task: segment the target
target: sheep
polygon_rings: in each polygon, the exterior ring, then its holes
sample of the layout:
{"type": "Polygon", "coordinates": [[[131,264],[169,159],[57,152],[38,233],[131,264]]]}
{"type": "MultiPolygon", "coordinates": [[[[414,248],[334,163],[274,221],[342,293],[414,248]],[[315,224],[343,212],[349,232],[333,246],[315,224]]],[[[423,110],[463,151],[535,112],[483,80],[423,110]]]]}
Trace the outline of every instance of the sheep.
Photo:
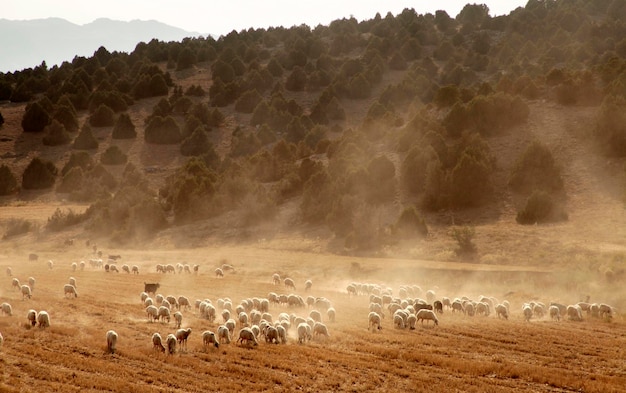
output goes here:
{"type": "Polygon", "coordinates": [[[51,270],[53,269],[54,262],[52,260],[48,260],[47,265],[50,271],[51,270]]]}
{"type": "Polygon", "coordinates": [[[178,303],[178,299],[173,296],[170,295],[166,297],[166,299],[171,306],[171,307],[175,307],[178,309],[180,309],[180,305],[178,303]]]}
{"type": "Polygon", "coordinates": [[[502,318],[503,318],[506,320],[508,320],[508,310],[505,305],[501,304],[497,304],[495,307],[496,315],[499,319],[502,318]]]}
{"type": "Polygon", "coordinates": [[[316,310],[312,310],[309,314],[309,317],[313,319],[316,322],[321,322],[322,318],[321,319],[321,314],[320,312],[316,310]]]}
{"type": "Polygon", "coordinates": [[[543,317],[545,314],[545,305],[544,305],[540,303],[536,303],[531,307],[533,307],[533,311],[534,315],[538,318],[543,318],[543,317]]]}
{"type": "Polygon", "coordinates": [[[111,330],[108,330],[106,334],[107,348],[110,353],[114,353],[115,352],[118,335],[115,331],[111,330]]]}
{"type": "Polygon", "coordinates": [[[282,324],[276,326],[276,329],[278,333],[278,337],[280,341],[282,344],[286,344],[287,342],[287,328],[282,324]]]}
{"type": "Polygon", "coordinates": [[[303,322],[304,323],[299,323],[297,327],[298,341],[301,344],[306,342],[306,340],[310,340],[312,338],[311,333],[310,327],[307,323],[303,322]]]}
{"type": "Polygon", "coordinates": [[[551,305],[549,308],[549,314],[551,319],[556,319],[558,322],[560,319],[560,312],[559,308],[555,305],[551,305]]]}
{"type": "Polygon", "coordinates": [[[76,288],[77,288],[76,281],[77,280],[73,277],[69,277],[68,283],[76,288]]]}
{"type": "Polygon", "coordinates": [[[461,312],[465,315],[466,311],[465,307],[461,301],[459,300],[454,300],[451,305],[452,312],[461,312]]]}
{"type": "Polygon", "coordinates": [[[14,287],[18,290],[22,289],[21,288],[21,285],[19,279],[17,278],[13,278],[12,281],[12,288],[14,287]]]}
{"type": "Polygon", "coordinates": [[[147,314],[149,322],[153,322],[159,319],[159,311],[157,307],[153,305],[148,305],[145,310],[147,314]]]}
{"type": "Polygon", "coordinates": [[[529,305],[531,304],[524,304],[522,309],[525,321],[529,322],[533,315],[533,311],[531,306],[529,305]]]}
{"type": "Polygon", "coordinates": [[[176,348],[177,340],[176,336],[173,334],[169,334],[166,338],[166,346],[168,354],[172,355],[176,352],[176,348]]]}
{"type": "Polygon", "coordinates": [[[274,327],[270,325],[268,325],[265,329],[264,331],[265,339],[267,343],[273,343],[277,344],[279,343],[279,339],[278,330],[274,327]]]}
{"type": "Polygon", "coordinates": [[[190,303],[187,297],[183,296],[179,296],[177,300],[179,309],[182,307],[186,308],[184,309],[189,309],[191,308],[190,303]]]}
{"type": "Polygon", "coordinates": [[[312,287],[312,281],[310,279],[305,281],[305,291],[309,291],[312,287]]]}
{"type": "Polygon", "coordinates": [[[43,328],[50,327],[50,318],[49,314],[45,311],[40,311],[37,315],[37,321],[39,325],[40,328],[43,328]]]}
{"type": "Polygon", "coordinates": [[[394,313],[393,317],[393,321],[394,327],[401,329],[404,329],[405,327],[405,323],[404,319],[400,314],[396,314],[394,313]]]}
{"type": "Polygon", "coordinates": [[[421,320],[423,326],[424,319],[425,320],[427,320],[427,326],[430,320],[434,321],[434,325],[438,325],[438,319],[436,315],[432,310],[422,309],[417,312],[416,317],[419,322],[421,320]]]}
{"type": "Polygon", "coordinates": [[[239,337],[237,341],[237,343],[245,344],[249,344],[251,342],[253,346],[257,346],[258,342],[254,333],[249,327],[243,327],[239,332],[239,337]]]}
{"type": "Polygon", "coordinates": [[[177,330],[175,335],[178,342],[178,344],[181,349],[184,347],[185,351],[187,348],[187,342],[188,338],[192,331],[191,327],[186,329],[179,329],[177,330]]]}
{"type": "Polygon", "coordinates": [[[158,319],[160,319],[162,323],[166,318],[168,323],[170,322],[170,311],[167,307],[163,306],[160,306],[158,309],[158,319]]]}
{"type": "Polygon", "coordinates": [[[613,309],[610,305],[602,303],[600,303],[598,311],[598,315],[602,318],[609,320],[612,318],[613,314],[613,309]]]}
{"type": "Polygon", "coordinates": [[[369,313],[368,318],[369,325],[368,326],[368,330],[375,326],[378,330],[382,330],[381,319],[380,315],[373,311],[369,313]]]}
{"type": "Polygon", "coordinates": [[[1,333],[0,334],[0,347],[2,347],[4,339],[1,333]]]}
{"type": "Polygon", "coordinates": [[[141,292],[140,297],[141,303],[145,305],[146,298],[147,300],[149,297],[148,293],[144,292],[141,292]]]}
{"type": "Polygon", "coordinates": [[[193,270],[194,274],[196,274],[197,275],[199,270],[199,266],[198,264],[194,264],[193,266],[193,270]]]}
{"type": "Polygon", "coordinates": [[[326,337],[330,337],[326,325],[320,322],[315,322],[314,326],[313,327],[313,332],[314,336],[319,336],[321,335],[326,337]]]}
{"type": "Polygon", "coordinates": [[[216,347],[214,348],[219,348],[219,342],[214,332],[210,331],[204,331],[202,335],[203,345],[208,347],[211,343],[212,344],[216,347]]]}
{"type": "Polygon", "coordinates": [[[333,309],[332,307],[327,310],[327,315],[329,322],[335,322],[335,316],[336,312],[334,308],[333,309]]]}
{"type": "Polygon", "coordinates": [[[7,276],[11,277],[12,275],[12,271],[11,267],[7,267],[6,270],[6,272],[7,276]]]}
{"type": "Polygon", "coordinates": [[[582,321],[583,320],[582,315],[582,309],[577,305],[568,305],[566,311],[567,315],[570,320],[578,321],[582,321]]]}
{"type": "Polygon", "coordinates": [[[79,269],[82,271],[84,271],[85,265],[85,261],[81,261],[79,264],[79,269]]]}
{"type": "Polygon", "coordinates": [[[122,266],[122,270],[128,274],[130,274],[130,268],[127,264],[123,264],[122,266]]]}
{"type": "Polygon", "coordinates": [[[131,268],[131,272],[138,275],[139,273],[139,269],[137,265],[133,265],[131,268]]]}
{"type": "Polygon", "coordinates": [[[29,277],[28,280],[28,284],[32,292],[33,290],[34,292],[34,288],[36,280],[32,277],[29,277]]]}
{"type": "Polygon", "coordinates": [[[279,285],[281,281],[281,278],[279,274],[275,273],[272,277],[272,283],[275,285],[279,285]]]}
{"type": "Polygon", "coordinates": [[[111,272],[115,272],[119,273],[119,271],[116,265],[115,264],[111,264],[109,267],[109,269],[111,272]]]}
{"type": "Polygon", "coordinates": [[[23,296],[23,301],[25,297],[28,297],[30,299],[32,296],[31,289],[27,284],[26,286],[25,284],[21,286],[21,292],[23,296]]]}
{"type": "Polygon", "coordinates": [[[296,288],[294,281],[290,278],[285,278],[284,281],[284,286],[288,288],[292,288],[295,292],[296,288]]]}
{"type": "Polygon", "coordinates": [[[0,307],[3,314],[5,314],[9,316],[12,316],[12,308],[10,304],[5,302],[6,303],[2,303],[0,307]]]}
{"type": "Polygon", "coordinates": [[[165,347],[163,346],[162,339],[161,335],[157,332],[155,332],[152,336],[153,350],[160,350],[161,352],[165,352],[165,347]]]}
{"type": "Polygon", "coordinates": [[[415,327],[417,320],[417,319],[416,315],[412,314],[410,314],[407,320],[407,323],[410,330],[415,330],[416,327],[415,327]]]}
{"type": "Polygon", "coordinates": [[[441,314],[443,313],[443,305],[442,301],[436,300],[433,304],[433,309],[437,312],[441,314]]]}
{"type": "Polygon", "coordinates": [[[220,325],[218,328],[218,334],[217,332],[218,338],[220,343],[224,343],[228,344],[231,342],[230,333],[229,329],[224,325],[220,325]]]}
{"type": "Polygon", "coordinates": [[[216,268],[215,271],[216,278],[222,278],[224,277],[224,273],[222,269],[220,268],[216,268]]]}
{"type": "Polygon", "coordinates": [[[182,323],[183,316],[181,312],[179,311],[178,311],[173,314],[176,323],[175,328],[180,328],[182,323]]]}
{"type": "Polygon", "coordinates": [[[76,262],[72,262],[74,263],[71,263],[71,268],[72,272],[75,272],[78,267],[77,263],[76,262]]]}
{"type": "Polygon", "coordinates": [[[478,302],[476,306],[476,314],[480,315],[489,316],[490,313],[489,308],[489,304],[485,302],[478,302]]]}
{"type": "Polygon", "coordinates": [[[566,315],[567,311],[567,306],[559,303],[553,302],[552,303],[551,301],[550,306],[555,306],[559,309],[559,313],[561,317],[566,315]]]}
{"type": "Polygon", "coordinates": [[[32,327],[33,327],[36,325],[37,321],[37,313],[35,310],[31,309],[27,312],[27,318],[32,327]]]}
{"type": "Polygon", "coordinates": [[[73,285],[69,284],[65,284],[64,287],[64,296],[70,295],[70,298],[73,294],[75,298],[78,296],[77,293],[76,289],[73,285]]]}

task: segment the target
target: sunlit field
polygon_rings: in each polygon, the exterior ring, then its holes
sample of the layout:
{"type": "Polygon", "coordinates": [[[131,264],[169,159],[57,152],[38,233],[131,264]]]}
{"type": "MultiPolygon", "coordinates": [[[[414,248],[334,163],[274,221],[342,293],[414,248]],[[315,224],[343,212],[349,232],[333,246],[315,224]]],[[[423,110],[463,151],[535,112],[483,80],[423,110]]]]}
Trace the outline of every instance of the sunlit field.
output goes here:
{"type": "MultiPolygon", "coordinates": [[[[454,392],[517,391],[554,392],[559,391],[626,392],[626,323],[619,313],[625,304],[616,287],[594,285],[598,293],[588,293],[592,302],[606,302],[616,307],[617,313],[609,320],[584,315],[581,322],[534,317],[527,323],[522,316],[522,304],[529,301],[575,303],[583,299],[557,273],[505,266],[481,266],[439,263],[436,269],[425,262],[389,259],[365,259],[276,250],[253,246],[172,250],[114,250],[123,257],[118,262],[120,274],[89,266],[93,249],[77,243],[61,251],[41,252],[37,261],[28,261],[28,252],[21,255],[6,253],[0,256],[0,301],[12,304],[12,316],[0,314],[0,331],[5,339],[0,351],[0,392],[36,391],[40,392],[99,391],[145,392],[162,391],[404,391],[454,392]],[[237,344],[238,323],[231,343],[214,347],[203,346],[202,331],[216,331],[223,322],[219,308],[214,323],[202,318],[193,304],[198,299],[210,299],[217,309],[218,299],[231,298],[234,309],[244,298],[267,298],[270,292],[327,298],[336,310],[336,322],[329,322],[324,308],[319,310],[330,334],[299,344],[295,326],[290,326],[287,344],[269,344],[260,336],[258,346],[237,344]],[[351,282],[375,284],[397,296],[402,285],[420,286],[422,292],[411,297],[425,298],[427,289],[435,291],[436,299],[466,296],[476,301],[481,295],[511,302],[509,320],[490,316],[468,316],[445,309],[439,316],[439,325],[418,322],[415,330],[395,328],[386,306],[381,330],[368,329],[369,295],[349,295],[346,289],[351,282]],[[192,309],[182,309],[182,327],[192,329],[187,348],[170,355],[153,350],[151,335],[158,331],[163,338],[176,331],[173,317],[171,323],[149,322],[140,296],[146,282],[160,282],[159,294],[189,297],[192,309]],[[156,264],[199,264],[198,273],[156,273],[156,264]],[[45,310],[50,314],[51,328],[29,327],[27,310],[45,310]],[[11,285],[13,277],[25,284],[30,276],[36,279],[31,299],[22,299],[22,294],[11,285]],[[115,353],[107,351],[105,333],[112,328],[119,336],[115,353]],[[273,273],[294,279],[296,290],[272,283],[273,273]],[[64,296],[63,288],[71,276],[76,279],[78,298],[64,296]],[[226,271],[223,278],[216,277],[214,270],[227,262],[235,271],[226,271]],[[139,275],[122,272],[122,264],[139,266],[139,275]],[[72,271],[71,264],[86,261],[85,269],[72,271]],[[314,283],[309,291],[303,287],[307,278],[314,283]],[[10,265],[12,277],[5,273],[10,265]]],[[[306,318],[314,307],[293,307],[271,304],[269,310],[275,320],[281,311],[306,318]]]]}

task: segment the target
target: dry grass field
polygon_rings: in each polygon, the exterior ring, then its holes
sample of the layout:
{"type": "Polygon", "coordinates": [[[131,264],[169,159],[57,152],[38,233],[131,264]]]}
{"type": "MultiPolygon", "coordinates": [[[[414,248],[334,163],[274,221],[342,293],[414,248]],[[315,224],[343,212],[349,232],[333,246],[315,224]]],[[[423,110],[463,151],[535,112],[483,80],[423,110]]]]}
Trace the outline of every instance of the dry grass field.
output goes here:
{"type": "MultiPolygon", "coordinates": [[[[543,318],[524,322],[520,304],[530,300],[574,303],[580,300],[577,290],[568,289],[567,278],[550,271],[518,266],[478,265],[394,259],[344,257],[272,247],[263,244],[185,249],[109,250],[123,256],[119,264],[139,265],[140,274],[112,273],[86,266],[84,271],[71,271],[71,263],[92,258],[91,249],[82,244],[64,247],[41,242],[38,262],[28,261],[25,244],[9,244],[0,254],[0,301],[12,304],[13,316],[0,315],[0,330],[5,340],[0,352],[0,392],[114,391],[133,392],[260,391],[360,391],[502,392],[509,391],[557,392],[570,391],[601,392],[626,392],[626,321],[619,314],[609,322],[587,317],[581,322],[543,318]],[[297,294],[328,297],[337,312],[336,323],[325,321],[331,334],[299,345],[294,326],[288,332],[288,343],[279,345],[263,343],[251,348],[234,343],[221,345],[219,349],[203,347],[201,335],[204,330],[216,331],[221,318],[212,323],[199,317],[197,309],[183,310],[183,326],[192,328],[188,349],[169,356],[152,350],[151,335],[158,331],[163,337],[176,330],[173,323],[148,322],[140,297],[144,282],[159,282],[161,295],[187,296],[190,300],[230,298],[236,306],[242,299],[294,292],[271,282],[272,273],[294,278],[297,294]],[[376,283],[397,293],[400,285],[419,285],[423,290],[434,289],[438,298],[467,296],[475,300],[483,294],[512,302],[510,320],[479,316],[471,317],[445,311],[438,326],[418,324],[415,330],[394,329],[388,313],[381,331],[368,331],[368,296],[349,297],[345,287],[351,282],[376,283]],[[199,274],[156,274],[155,265],[161,263],[199,264],[199,274]],[[23,284],[31,276],[37,279],[32,298],[24,300],[5,273],[7,266],[23,284]],[[51,328],[29,328],[26,316],[28,309],[47,310],[51,317],[51,328]],[[107,353],[105,334],[111,328],[120,334],[116,353],[107,353]],[[77,279],[78,298],[64,298],[63,287],[71,275],[77,279]],[[216,278],[213,270],[225,262],[236,267],[222,278],[216,278]],[[312,290],[304,292],[304,280],[313,280],[312,290]],[[51,271],[47,265],[48,259],[55,261],[51,271]]],[[[623,310],[623,289],[606,283],[603,290],[593,285],[592,301],[611,301],[623,310]]],[[[270,311],[274,318],[282,311],[307,317],[311,309],[271,306],[270,311]]]]}

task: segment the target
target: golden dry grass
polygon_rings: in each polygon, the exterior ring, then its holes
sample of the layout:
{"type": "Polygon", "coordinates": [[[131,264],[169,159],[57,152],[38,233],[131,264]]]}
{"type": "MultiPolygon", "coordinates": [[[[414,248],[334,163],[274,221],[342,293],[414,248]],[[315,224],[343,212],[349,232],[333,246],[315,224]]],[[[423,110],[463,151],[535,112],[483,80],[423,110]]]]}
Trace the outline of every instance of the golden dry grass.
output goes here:
{"type": "MultiPolygon", "coordinates": [[[[87,266],[84,271],[71,272],[70,264],[90,257],[90,249],[81,243],[59,250],[43,242],[39,262],[29,262],[21,244],[0,256],[0,300],[13,305],[14,316],[0,316],[0,330],[6,339],[0,351],[0,391],[117,391],[132,392],[165,391],[362,391],[438,391],[445,392],[526,391],[549,392],[559,391],[620,392],[626,385],[626,323],[621,316],[610,322],[587,318],[583,322],[536,320],[526,323],[521,316],[521,303],[529,300],[575,302],[579,300],[554,273],[515,266],[447,264],[395,259],[355,258],[267,248],[256,245],[191,249],[110,250],[123,256],[121,263],[138,264],[140,275],[109,273],[87,266]],[[152,352],[151,336],[155,331],[164,336],[175,331],[173,324],[149,323],[139,298],[144,282],[161,282],[159,293],[197,299],[230,297],[236,306],[242,298],[266,297],[269,292],[289,293],[284,287],[271,284],[271,274],[294,277],[298,294],[328,297],[337,311],[337,322],[328,324],[331,337],[298,345],[294,328],[290,328],[288,345],[261,344],[256,348],[245,348],[234,343],[207,350],[202,345],[201,334],[205,329],[216,331],[218,325],[199,318],[197,310],[184,311],[183,327],[193,328],[187,351],[170,356],[152,352]],[[437,327],[419,325],[415,331],[394,329],[388,315],[380,332],[367,331],[368,296],[349,297],[345,289],[351,281],[374,283],[397,290],[401,284],[416,284],[437,291],[437,296],[488,295],[512,301],[512,317],[507,321],[481,317],[472,318],[444,312],[437,327]],[[31,275],[37,280],[32,300],[23,300],[4,273],[8,265],[23,283],[31,275]],[[161,275],[155,272],[156,263],[199,263],[200,274],[161,275]],[[27,328],[26,312],[31,308],[50,312],[52,324],[51,329],[27,328]],[[70,276],[76,276],[79,298],[71,299],[63,297],[63,286],[70,276]],[[107,354],[105,334],[110,328],[119,333],[117,353],[107,354]],[[237,269],[220,280],[214,276],[214,269],[226,260],[237,269]],[[309,278],[315,283],[310,293],[303,292],[304,281],[309,278]],[[55,261],[52,271],[45,266],[48,258],[55,261]]],[[[623,299],[610,297],[621,290],[616,285],[590,295],[597,301],[617,300],[623,310],[623,299]]],[[[310,309],[271,306],[270,311],[275,317],[282,311],[307,316],[310,309]]]]}

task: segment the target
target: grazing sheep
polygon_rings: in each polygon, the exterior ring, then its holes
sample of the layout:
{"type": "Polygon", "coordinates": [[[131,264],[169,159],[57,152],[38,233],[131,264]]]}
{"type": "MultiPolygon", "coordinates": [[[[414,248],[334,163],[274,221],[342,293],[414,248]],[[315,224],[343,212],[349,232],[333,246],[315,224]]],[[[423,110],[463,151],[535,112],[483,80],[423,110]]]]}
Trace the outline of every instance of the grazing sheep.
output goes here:
{"type": "Polygon", "coordinates": [[[0,307],[3,314],[5,314],[9,316],[12,316],[12,308],[10,304],[5,302],[6,303],[2,303],[0,307]]]}
{"type": "Polygon", "coordinates": [[[146,301],[149,297],[148,293],[144,292],[141,292],[140,296],[141,302],[144,306],[146,301]]]}
{"type": "Polygon", "coordinates": [[[286,278],[285,277],[284,282],[285,287],[289,288],[293,288],[291,289],[296,290],[296,287],[294,281],[290,278],[286,278]]]}
{"type": "Polygon", "coordinates": [[[70,295],[70,298],[73,294],[75,298],[78,296],[77,293],[76,289],[73,285],[69,284],[65,284],[64,287],[64,296],[70,295]]]}
{"type": "Polygon", "coordinates": [[[543,318],[543,317],[545,314],[545,305],[544,305],[540,303],[536,303],[532,305],[534,315],[538,318],[543,318]]]}
{"type": "Polygon", "coordinates": [[[417,312],[416,317],[419,322],[421,320],[423,326],[424,319],[425,320],[427,320],[427,326],[430,320],[434,321],[434,325],[438,325],[438,319],[434,311],[425,309],[422,309],[417,312]]]}
{"type": "Polygon", "coordinates": [[[32,327],[33,327],[36,325],[37,321],[37,312],[34,310],[32,309],[27,312],[27,318],[32,327]]]}
{"type": "Polygon", "coordinates": [[[321,336],[330,337],[326,325],[320,322],[315,322],[314,326],[313,327],[313,332],[314,336],[321,336]]]}
{"type": "Polygon", "coordinates": [[[575,321],[581,321],[583,320],[582,315],[582,309],[577,305],[570,305],[566,307],[566,312],[569,319],[575,321]]]}
{"type": "Polygon", "coordinates": [[[529,304],[524,304],[522,309],[525,321],[529,322],[533,315],[533,311],[531,305],[529,304]]]}
{"type": "Polygon", "coordinates": [[[503,318],[506,320],[508,320],[508,310],[505,305],[501,304],[497,304],[495,307],[496,315],[499,318],[503,318]]]}
{"type": "Polygon", "coordinates": [[[29,277],[28,280],[28,284],[32,292],[33,290],[34,292],[35,282],[36,282],[34,278],[33,277],[29,277]]]}
{"type": "Polygon", "coordinates": [[[219,341],[219,343],[223,343],[228,344],[231,342],[230,333],[229,329],[224,325],[220,325],[218,328],[218,333],[217,333],[219,341]]]}
{"type": "Polygon", "coordinates": [[[157,307],[153,305],[150,305],[145,308],[148,317],[148,321],[151,322],[153,322],[159,319],[159,314],[158,309],[157,307]]]}
{"type": "Polygon", "coordinates": [[[452,312],[462,312],[464,315],[466,312],[465,307],[461,301],[459,300],[454,300],[451,305],[452,312]]]}
{"type": "Polygon", "coordinates": [[[166,345],[168,354],[172,355],[176,352],[176,348],[177,340],[176,336],[173,334],[169,334],[166,338],[166,345]]]}
{"type": "Polygon", "coordinates": [[[78,264],[76,262],[72,262],[74,263],[71,263],[71,268],[72,272],[75,272],[78,267],[78,264]]]}
{"type": "Polygon", "coordinates": [[[305,291],[309,291],[312,287],[312,281],[310,279],[305,281],[305,291]]]}
{"type": "Polygon", "coordinates": [[[245,327],[240,330],[239,335],[239,339],[238,337],[237,343],[246,344],[252,343],[253,346],[257,346],[258,342],[254,333],[251,328],[247,327],[245,327]]]}
{"type": "Polygon", "coordinates": [[[178,342],[178,344],[181,349],[184,347],[185,351],[187,348],[187,342],[188,338],[192,331],[191,327],[186,329],[179,329],[177,330],[175,335],[178,342]]]}
{"type": "Polygon", "coordinates": [[[114,353],[115,352],[118,335],[115,331],[111,330],[110,330],[106,332],[107,349],[110,353],[114,353]]]}
{"type": "Polygon", "coordinates": [[[310,327],[307,323],[303,322],[299,323],[297,327],[298,341],[301,344],[306,342],[306,340],[311,340],[312,337],[311,333],[311,329],[310,327]]]}
{"type": "Polygon", "coordinates": [[[128,274],[130,274],[130,268],[127,264],[123,264],[122,266],[122,270],[128,274]]]}
{"type": "Polygon", "coordinates": [[[417,318],[414,314],[410,314],[407,320],[407,323],[410,330],[415,330],[416,326],[417,318]]]}
{"type": "Polygon", "coordinates": [[[25,297],[28,297],[30,299],[32,296],[31,289],[27,284],[26,286],[25,284],[21,286],[21,292],[23,296],[23,301],[25,297]]]}
{"type": "Polygon", "coordinates": [[[53,268],[54,262],[52,260],[48,260],[47,265],[50,270],[54,269],[53,268]]]}
{"type": "Polygon", "coordinates": [[[170,322],[170,311],[167,307],[163,306],[160,306],[158,309],[158,319],[160,319],[162,323],[166,318],[168,323],[170,322]]]}
{"type": "Polygon", "coordinates": [[[115,272],[119,273],[119,271],[116,265],[115,264],[111,264],[109,268],[109,269],[111,272],[115,272]]]}
{"type": "Polygon", "coordinates": [[[567,312],[567,306],[559,303],[553,302],[552,303],[551,301],[550,306],[555,306],[559,309],[559,313],[561,317],[565,316],[567,312]]]}
{"type": "Polygon", "coordinates": [[[202,335],[203,345],[208,347],[211,343],[212,344],[217,348],[219,348],[219,342],[214,332],[210,331],[204,331],[202,335]]]}
{"type": "Polygon", "coordinates": [[[50,318],[49,314],[45,311],[40,311],[37,315],[37,321],[39,325],[40,328],[43,328],[50,327],[50,318]]]}
{"type": "Polygon", "coordinates": [[[153,350],[160,350],[161,352],[165,352],[165,348],[162,342],[162,338],[160,334],[157,332],[155,332],[152,336],[153,350]]]}
{"type": "Polygon", "coordinates": [[[316,322],[321,322],[322,320],[321,314],[320,312],[316,310],[312,310],[309,314],[309,317],[313,319],[316,322]]]}
{"type": "Polygon", "coordinates": [[[281,282],[281,278],[279,274],[275,273],[272,277],[272,283],[275,285],[279,285],[281,282]]]}
{"type": "Polygon", "coordinates": [[[222,278],[224,277],[224,273],[222,269],[220,268],[216,268],[215,270],[215,274],[217,278],[222,278]]]}
{"type": "Polygon", "coordinates": [[[282,324],[276,326],[276,329],[278,333],[278,337],[280,341],[282,344],[286,344],[287,342],[287,328],[282,324]]]}
{"type": "Polygon", "coordinates": [[[85,266],[85,261],[81,261],[79,264],[79,268],[82,272],[84,270],[85,266]]]}
{"type": "Polygon", "coordinates": [[[11,267],[7,267],[6,270],[6,272],[7,276],[11,277],[12,275],[12,271],[11,267]]]}
{"type": "Polygon", "coordinates": [[[267,343],[272,343],[279,344],[279,339],[278,330],[274,327],[270,325],[268,325],[265,329],[264,331],[265,339],[267,343]]]}
{"type": "Polygon", "coordinates": [[[134,274],[139,274],[139,269],[137,265],[133,265],[131,269],[131,272],[134,274]]]}
{"type": "Polygon", "coordinates": [[[485,302],[480,302],[476,304],[476,314],[480,315],[489,316],[490,313],[489,308],[489,304],[485,302]]]}
{"type": "Polygon", "coordinates": [[[610,305],[602,303],[599,306],[598,313],[600,317],[609,320],[613,317],[613,309],[610,305]]]}
{"type": "Polygon", "coordinates": [[[335,317],[336,313],[335,309],[331,307],[327,311],[327,315],[329,322],[335,322],[335,317]]]}
{"type": "Polygon", "coordinates": [[[76,279],[74,277],[70,277],[68,281],[70,285],[75,286],[73,287],[77,288],[76,281],[76,279]]]}
{"type": "Polygon", "coordinates": [[[435,312],[437,312],[441,314],[443,313],[443,305],[442,301],[436,300],[433,304],[433,308],[435,312]]]}
{"type": "Polygon", "coordinates": [[[382,330],[381,319],[380,315],[378,313],[371,311],[368,316],[368,321],[369,325],[368,326],[368,330],[375,326],[378,330],[382,330]]]}
{"type": "Polygon", "coordinates": [[[551,319],[556,319],[558,322],[560,319],[561,314],[559,308],[555,305],[551,305],[549,308],[549,314],[551,319]]]}
{"type": "Polygon", "coordinates": [[[183,296],[179,296],[177,300],[178,304],[178,308],[184,307],[186,309],[191,309],[190,303],[187,297],[183,296]]]}
{"type": "Polygon", "coordinates": [[[12,288],[14,287],[18,290],[20,290],[21,286],[19,279],[15,278],[13,278],[12,281],[12,288]]]}
{"type": "Polygon", "coordinates": [[[193,266],[193,270],[194,274],[196,274],[197,275],[199,270],[199,266],[198,264],[194,264],[193,266]]]}
{"type": "MultiPolygon", "coordinates": [[[[401,329],[404,329],[405,327],[405,321],[402,315],[394,313],[393,317],[393,321],[394,327],[401,329]]],[[[397,310],[400,311],[402,310],[397,310]]]]}
{"type": "Polygon", "coordinates": [[[176,323],[175,328],[180,328],[182,323],[183,316],[181,312],[178,311],[173,314],[176,323]]]}

